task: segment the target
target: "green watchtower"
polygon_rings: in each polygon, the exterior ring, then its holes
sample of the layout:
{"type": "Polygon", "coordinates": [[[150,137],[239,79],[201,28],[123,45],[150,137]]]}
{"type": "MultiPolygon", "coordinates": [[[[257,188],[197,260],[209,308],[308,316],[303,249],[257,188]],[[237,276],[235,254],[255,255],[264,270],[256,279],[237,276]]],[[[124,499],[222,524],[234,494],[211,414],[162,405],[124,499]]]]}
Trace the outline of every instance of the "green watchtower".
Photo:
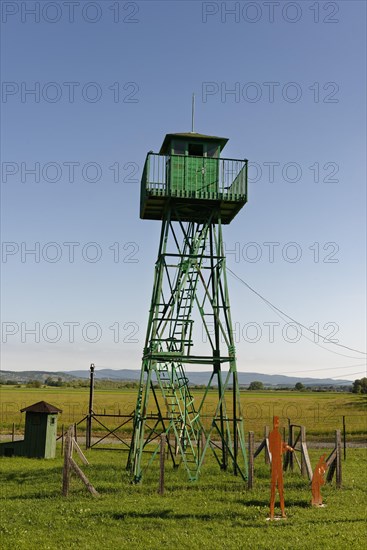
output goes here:
{"type": "Polygon", "coordinates": [[[133,433],[127,466],[137,483],[158,452],[157,438],[162,434],[166,434],[170,456],[175,467],[183,463],[191,480],[198,478],[207,449],[211,449],[221,468],[226,469],[232,463],[234,473],[247,478],[247,464],[237,376],[236,359],[226,275],[226,264],[222,235],[222,224],[229,224],[247,201],[247,160],[226,159],[220,156],[228,139],[191,132],[167,134],[159,153],[148,152],[142,176],[140,214],[141,219],[162,220],[161,234],[154,278],[153,291],[143,356],[139,390],[135,412],[133,433]],[[204,392],[198,402],[194,401],[185,365],[192,365],[211,372],[204,392]],[[209,408],[207,399],[210,389],[214,389],[216,397],[214,408],[212,391],[209,408]],[[147,412],[152,410],[151,401],[156,412],[147,412]],[[143,453],[149,458],[144,462],[143,453]]]}

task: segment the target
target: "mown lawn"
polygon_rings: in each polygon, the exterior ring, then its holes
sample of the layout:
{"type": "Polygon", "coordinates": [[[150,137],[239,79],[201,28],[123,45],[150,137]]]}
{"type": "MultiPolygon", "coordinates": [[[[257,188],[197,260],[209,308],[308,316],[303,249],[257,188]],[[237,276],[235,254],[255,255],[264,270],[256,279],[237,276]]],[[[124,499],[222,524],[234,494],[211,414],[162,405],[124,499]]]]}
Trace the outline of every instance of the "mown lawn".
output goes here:
{"type": "MultiPolygon", "coordinates": [[[[166,469],[166,488],[164,496],[157,495],[158,479],[158,464],[154,463],[140,485],[132,485],[124,468],[126,453],[91,450],[86,453],[91,464],[82,468],[101,495],[94,499],[76,478],[72,477],[71,492],[68,498],[61,497],[62,459],[44,460],[17,458],[1,458],[1,498],[0,503],[1,543],[2,549],[61,549],[68,548],[91,549],[194,549],[304,549],[366,548],[366,494],[367,454],[365,449],[349,449],[347,461],[343,465],[343,489],[335,489],[335,481],[322,490],[326,508],[316,509],[310,506],[310,484],[296,472],[285,474],[285,488],[287,520],[271,522],[267,521],[269,496],[269,468],[260,456],[255,463],[256,484],[252,492],[246,489],[245,483],[228,472],[220,471],[209,455],[199,482],[189,483],[183,469],[173,470],[168,461],[166,469]]],[[[324,450],[310,451],[313,466],[324,450]]]]}

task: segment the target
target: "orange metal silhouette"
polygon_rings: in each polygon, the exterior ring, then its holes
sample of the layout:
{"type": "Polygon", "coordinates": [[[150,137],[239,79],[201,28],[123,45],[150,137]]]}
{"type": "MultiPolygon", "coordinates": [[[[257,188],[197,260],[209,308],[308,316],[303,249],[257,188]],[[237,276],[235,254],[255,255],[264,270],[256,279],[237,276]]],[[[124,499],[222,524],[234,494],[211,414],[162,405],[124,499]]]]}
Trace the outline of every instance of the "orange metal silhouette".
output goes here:
{"type": "Polygon", "coordinates": [[[270,511],[270,519],[274,519],[275,493],[277,487],[279,493],[281,512],[283,518],[286,518],[285,510],[283,484],[283,478],[282,455],[286,450],[293,452],[294,449],[289,446],[284,442],[283,443],[279,429],[279,416],[273,416],[273,429],[269,434],[269,449],[272,457],[271,466],[271,488],[270,511]]]}
{"type": "Polygon", "coordinates": [[[313,473],[312,484],[311,483],[312,493],[312,506],[322,506],[321,486],[325,484],[325,481],[323,477],[326,471],[327,467],[325,460],[325,453],[320,458],[317,464],[313,473]]]}

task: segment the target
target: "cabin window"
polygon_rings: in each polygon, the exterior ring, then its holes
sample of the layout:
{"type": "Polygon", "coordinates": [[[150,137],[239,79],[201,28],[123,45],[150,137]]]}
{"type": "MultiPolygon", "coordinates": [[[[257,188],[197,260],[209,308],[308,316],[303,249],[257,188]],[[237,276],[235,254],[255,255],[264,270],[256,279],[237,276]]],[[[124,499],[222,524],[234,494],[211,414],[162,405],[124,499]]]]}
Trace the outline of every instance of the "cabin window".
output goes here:
{"type": "Polygon", "coordinates": [[[50,419],[50,424],[53,425],[55,424],[55,419],[56,418],[52,417],[50,419]]]}
{"type": "Polygon", "coordinates": [[[179,141],[175,142],[172,148],[172,154],[177,155],[185,155],[186,150],[186,146],[185,142],[177,142],[179,141]]]}
{"type": "Polygon", "coordinates": [[[188,154],[191,156],[196,156],[203,157],[203,144],[197,143],[192,143],[188,145],[188,154]]]}
{"type": "Polygon", "coordinates": [[[207,147],[207,157],[216,158],[218,157],[218,146],[216,145],[208,144],[207,147]]]}

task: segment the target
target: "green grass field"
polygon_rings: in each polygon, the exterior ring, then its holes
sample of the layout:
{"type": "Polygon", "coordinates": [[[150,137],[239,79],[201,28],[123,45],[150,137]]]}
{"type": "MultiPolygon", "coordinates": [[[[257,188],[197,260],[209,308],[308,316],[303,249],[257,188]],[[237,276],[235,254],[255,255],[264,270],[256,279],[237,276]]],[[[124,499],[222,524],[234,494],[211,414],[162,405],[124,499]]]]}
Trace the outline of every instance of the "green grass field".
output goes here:
{"type": "MultiPolygon", "coordinates": [[[[77,478],[73,477],[69,498],[61,497],[62,465],[61,449],[58,444],[57,458],[50,460],[18,458],[1,458],[1,496],[0,500],[1,544],[2,549],[32,550],[75,548],[87,550],[102,547],[106,549],[221,549],[342,549],[353,546],[353,550],[366,547],[366,500],[367,448],[347,448],[347,460],[343,462],[343,488],[336,490],[335,481],[322,489],[326,508],[316,509],[310,506],[311,495],[309,482],[297,471],[285,473],[285,487],[287,520],[267,522],[270,489],[269,470],[261,454],[255,461],[255,488],[249,492],[245,482],[229,473],[221,471],[209,451],[206,457],[202,474],[198,482],[188,482],[184,469],[173,470],[170,461],[166,462],[165,496],[157,495],[159,473],[157,460],[146,472],[140,485],[133,485],[125,468],[127,453],[90,449],[86,454],[91,464],[82,468],[101,496],[94,499],[77,478]]],[[[280,415],[284,427],[289,416],[294,422],[306,425],[309,440],[318,440],[320,449],[308,448],[313,467],[323,451],[322,444],[333,440],[335,429],[341,428],[342,415],[346,416],[347,442],[361,442],[366,436],[365,397],[351,394],[276,392],[242,392],[242,401],[246,431],[254,429],[259,439],[273,414],[280,415]]],[[[12,423],[16,423],[17,433],[22,434],[24,418],[19,409],[40,400],[46,400],[63,409],[58,428],[77,422],[87,413],[88,389],[46,388],[34,389],[3,386],[1,390],[1,411],[2,433],[9,435],[12,423]]],[[[130,413],[135,407],[135,390],[98,390],[95,395],[95,410],[100,413],[130,413]]],[[[208,416],[215,400],[214,392],[208,399],[208,416]]],[[[96,424],[93,431],[99,435],[96,424]]]]}
{"type": "MultiPolygon", "coordinates": [[[[264,426],[271,424],[273,415],[279,415],[285,427],[288,417],[295,423],[305,425],[310,438],[326,441],[332,440],[335,429],[342,429],[343,414],[345,416],[347,437],[350,442],[361,442],[366,440],[367,427],[366,412],[367,396],[344,393],[284,392],[274,391],[254,392],[244,391],[240,393],[246,431],[253,430],[258,438],[263,434],[264,426]]],[[[20,409],[40,400],[46,400],[64,411],[59,417],[58,423],[60,431],[63,424],[67,426],[80,420],[87,414],[89,393],[87,388],[76,389],[72,388],[44,388],[36,389],[1,386],[1,432],[9,435],[14,421],[17,434],[21,434],[24,426],[24,414],[20,413],[20,409]]],[[[135,409],[136,390],[132,389],[96,390],[94,409],[97,413],[119,414],[129,414],[135,409]]],[[[212,390],[209,394],[204,413],[208,415],[208,421],[215,406],[216,392],[212,390]]],[[[110,427],[116,426],[119,420],[106,419],[102,421],[110,427]]],[[[196,402],[200,401],[203,392],[196,390],[194,392],[196,402]]],[[[94,431],[104,431],[95,422],[94,431]]],[[[229,415],[230,411],[231,395],[228,391],[229,415]]],[[[86,428],[84,422],[78,429],[82,431],[86,428]]],[[[155,411],[153,402],[150,411],[155,411]]]]}
{"type": "MultiPolygon", "coordinates": [[[[168,461],[166,469],[165,495],[158,495],[158,464],[154,463],[139,486],[132,485],[124,468],[125,454],[108,451],[89,450],[86,454],[91,464],[82,468],[101,495],[93,499],[78,479],[73,476],[69,498],[61,497],[62,459],[44,460],[17,458],[1,458],[1,488],[0,511],[2,549],[32,550],[77,548],[82,549],[175,549],[302,549],[361,549],[366,547],[366,482],[367,458],[365,449],[351,449],[343,466],[343,488],[335,489],[335,481],[323,488],[322,492],[326,508],[316,509],[310,506],[310,484],[296,472],[285,474],[285,495],[287,520],[267,522],[269,497],[269,468],[260,456],[255,463],[255,488],[249,492],[244,482],[227,472],[220,471],[209,455],[199,482],[189,483],[183,469],[173,470],[168,461]]],[[[320,449],[310,453],[313,466],[321,453],[320,449]]]]}

